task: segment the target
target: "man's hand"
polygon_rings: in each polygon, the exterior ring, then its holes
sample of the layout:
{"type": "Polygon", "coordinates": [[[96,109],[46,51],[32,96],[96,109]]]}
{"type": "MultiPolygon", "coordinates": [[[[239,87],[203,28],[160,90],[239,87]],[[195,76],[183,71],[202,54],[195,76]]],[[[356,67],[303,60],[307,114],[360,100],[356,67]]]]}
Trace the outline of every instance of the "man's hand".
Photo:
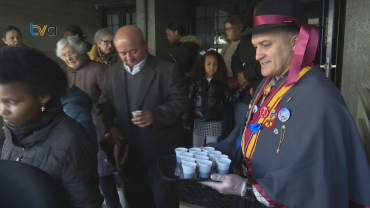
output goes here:
{"type": "Polygon", "coordinates": [[[132,118],[132,122],[136,125],[140,127],[146,127],[152,125],[154,123],[152,115],[150,111],[143,111],[135,114],[133,120],[132,118]]]}
{"type": "Polygon", "coordinates": [[[116,145],[120,147],[122,143],[123,139],[122,135],[120,133],[116,127],[111,127],[109,130],[109,132],[105,134],[105,138],[104,140],[111,144],[112,144],[116,145]]]}
{"type": "Polygon", "coordinates": [[[223,194],[231,194],[240,196],[241,195],[241,191],[243,184],[247,179],[237,175],[233,174],[224,175],[216,174],[211,174],[211,179],[219,182],[214,182],[210,181],[200,182],[202,184],[210,187],[218,191],[223,194]]]}
{"type": "Polygon", "coordinates": [[[238,73],[237,80],[240,85],[243,86],[243,84],[247,83],[248,82],[245,78],[243,72],[239,72],[241,73],[238,73]]]}

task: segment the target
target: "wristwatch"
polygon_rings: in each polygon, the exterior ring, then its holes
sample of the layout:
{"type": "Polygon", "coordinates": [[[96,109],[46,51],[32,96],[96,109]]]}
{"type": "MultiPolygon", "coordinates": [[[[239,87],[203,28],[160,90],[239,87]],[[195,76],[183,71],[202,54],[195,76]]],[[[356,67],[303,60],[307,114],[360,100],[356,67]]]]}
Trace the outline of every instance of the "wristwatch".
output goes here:
{"type": "Polygon", "coordinates": [[[253,200],[254,198],[253,190],[253,186],[251,182],[249,181],[251,180],[247,180],[246,183],[245,187],[244,191],[245,190],[242,195],[242,197],[248,200],[253,200]]]}

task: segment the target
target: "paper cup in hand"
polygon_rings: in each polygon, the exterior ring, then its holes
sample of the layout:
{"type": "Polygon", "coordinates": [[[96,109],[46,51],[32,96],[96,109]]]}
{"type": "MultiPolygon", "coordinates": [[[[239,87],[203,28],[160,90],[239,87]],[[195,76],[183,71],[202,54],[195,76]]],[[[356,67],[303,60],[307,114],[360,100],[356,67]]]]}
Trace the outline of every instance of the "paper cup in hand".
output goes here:
{"type": "Polygon", "coordinates": [[[143,111],[139,110],[136,110],[138,111],[133,111],[131,112],[133,117],[135,117],[135,114],[143,111]]]}
{"type": "Polygon", "coordinates": [[[183,147],[177,147],[179,148],[175,148],[176,155],[176,159],[178,163],[181,163],[181,158],[180,153],[185,152],[187,152],[188,149],[183,147]]]}
{"type": "Polygon", "coordinates": [[[184,162],[182,163],[183,173],[184,179],[191,179],[195,178],[195,170],[197,165],[195,164],[197,163],[191,162],[184,162]]]}
{"type": "Polygon", "coordinates": [[[230,159],[224,158],[220,158],[222,159],[218,159],[217,162],[218,172],[219,174],[224,175],[228,174],[231,161],[230,159]]]}
{"type": "Polygon", "coordinates": [[[208,161],[202,160],[203,161],[199,161],[198,164],[200,175],[201,178],[206,178],[210,177],[210,174],[212,165],[212,161],[208,161]]]}

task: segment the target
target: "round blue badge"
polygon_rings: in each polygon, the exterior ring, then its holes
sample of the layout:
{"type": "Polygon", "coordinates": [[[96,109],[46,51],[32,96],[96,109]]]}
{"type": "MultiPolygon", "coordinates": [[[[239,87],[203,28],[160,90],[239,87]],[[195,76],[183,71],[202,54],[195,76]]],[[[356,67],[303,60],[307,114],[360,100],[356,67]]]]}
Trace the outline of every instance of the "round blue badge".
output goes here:
{"type": "Polygon", "coordinates": [[[289,109],[285,108],[283,108],[279,111],[278,116],[279,120],[282,122],[286,122],[290,117],[290,113],[289,109]]]}

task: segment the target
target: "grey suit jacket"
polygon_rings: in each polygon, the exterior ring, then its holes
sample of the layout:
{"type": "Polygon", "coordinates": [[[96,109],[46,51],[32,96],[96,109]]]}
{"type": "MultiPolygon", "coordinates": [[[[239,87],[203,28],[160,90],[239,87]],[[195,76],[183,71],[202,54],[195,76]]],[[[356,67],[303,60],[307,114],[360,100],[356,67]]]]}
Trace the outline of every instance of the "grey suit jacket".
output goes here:
{"type": "MultiPolygon", "coordinates": [[[[131,120],[132,116],[129,107],[127,96],[126,77],[126,73],[122,61],[113,65],[107,70],[102,92],[97,109],[98,116],[105,134],[111,127],[116,126],[129,145],[134,145],[139,148],[141,159],[148,169],[152,171],[157,171],[156,161],[159,156],[174,153],[174,149],[180,144],[182,128],[181,121],[182,116],[191,104],[187,96],[188,92],[184,80],[181,76],[174,63],[160,59],[148,54],[146,62],[142,70],[144,74],[142,82],[138,83],[140,90],[135,105],[139,109],[143,111],[150,111],[153,116],[154,122],[153,126],[141,128],[133,124],[131,120]]],[[[124,156],[125,146],[117,150],[115,159],[120,160],[124,156]]],[[[125,161],[117,161],[118,167],[125,161]]]]}

